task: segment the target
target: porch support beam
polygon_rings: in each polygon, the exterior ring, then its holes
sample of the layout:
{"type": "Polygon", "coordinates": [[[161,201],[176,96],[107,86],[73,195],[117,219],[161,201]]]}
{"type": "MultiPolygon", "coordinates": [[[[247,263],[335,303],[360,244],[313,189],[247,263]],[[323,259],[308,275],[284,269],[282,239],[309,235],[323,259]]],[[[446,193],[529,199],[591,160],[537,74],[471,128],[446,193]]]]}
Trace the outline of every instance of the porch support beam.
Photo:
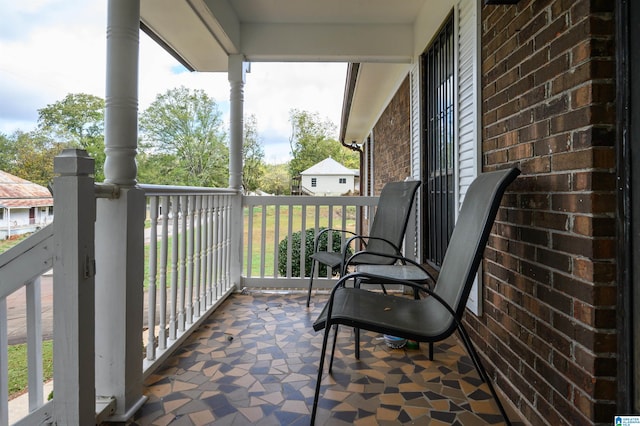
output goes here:
{"type": "Polygon", "coordinates": [[[238,191],[238,196],[232,198],[231,213],[231,235],[238,236],[230,239],[231,245],[229,252],[230,256],[230,280],[232,285],[240,286],[242,257],[242,225],[241,202],[242,180],[242,157],[244,122],[243,117],[244,95],[244,87],[246,74],[250,68],[243,55],[231,55],[229,58],[228,77],[230,85],[230,137],[229,160],[229,187],[238,191]]]}
{"type": "Polygon", "coordinates": [[[96,201],[96,289],[95,293],[96,333],[95,344],[96,378],[95,388],[98,396],[107,399],[112,397],[116,400],[115,409],[107,420],[114,422],[124,422],[130,418],[146,399],[142,393],[142,343],[141,334],[143,318],[144,230],[145,208],[145,192],[136,186],[137,170],[135,160],[137,149],[138,61],[139,42],[140,0],[108,0],[107,46],[107,73],[105,127],[105,181],[120,186],[120,197],[112,199],[101,198],[96,201]]]}
{"type": "Polygon", "coordinates": [[[242,189],[242,157],[243,131],[244,87],[248,63],[244,62],[244,57],[241,55],[231,55],[229,58],[229,64],[228,77],[230,85],[230,137],[229,160],[229,187],[238,190],[242,189]]]}
{"type": "Polygon", "coordinates": [[[135,159],[137,151],[138,87],[138,72],[140,5],[140,0],[109,0],[108,5],[106,77],[105,112],[105,149],[106,157],[104,166],[105,182],[126,186],[136,185],[137,167],[135,159]]]}

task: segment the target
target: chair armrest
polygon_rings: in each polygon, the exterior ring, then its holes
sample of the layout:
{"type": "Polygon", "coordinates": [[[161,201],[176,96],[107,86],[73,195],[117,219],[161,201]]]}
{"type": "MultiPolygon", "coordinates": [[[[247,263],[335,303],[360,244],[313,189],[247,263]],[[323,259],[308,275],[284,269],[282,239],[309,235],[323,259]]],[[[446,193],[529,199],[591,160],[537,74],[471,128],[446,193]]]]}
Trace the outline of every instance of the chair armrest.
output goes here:
{"type": "MultiPolygon", "coordinates": [[[[423,280],[412,280],[406,276],[400,278],[397,274],[388,276],[384,275],[380,275],[391,280],[398,279],[410,281],[415,283],[424,284],[432,289],[436,282],[436,280],[434,276],[420,264],[414,260],[407,257],[385,253],[370,252],[362,251],[355,254],[349,258],[349,261],[359,254],[366,254],[400,260],[402,266],[408,264],[416,268],[427,277],[423,280]]],[[[375,272],[367,271],[360,271],[357,273],[366,274],[371,274],[375,275],[375,272]]],[[[349,262],[345,266],[345,270],[349,266],[349,262]]],[[[374,269],[376,265],[371,265],[374,269]]],[[[389,265],[388,267],[393,267],[393,265],[389,265]]],[[[389,284],[389,281],[385,282],[389,284]]]]}
{"type": "MultiPolygon", "coordinates": [[[[318,250],[318,246],[320,237],[325,233],[330,232],[338,232],[342,234],[345,234],[356,235],[354,232],[342,229],[328,228],[324,228],[315,236],[314,241],[314,252],[315,254],[318,250]]],[[[329,244],[329,241],[327,241],[327,247],[332,247],[332,244],[329,244]]],[[[343,247],[341,251],[344,251],[344,247],[343,247]]],[[[347,244],[345,242],[345,248],[347,244]]]]}
{"type": "MultiPolygon", "coordinates": [[[[387,244],[395,251],[397,255],[401,256],[401,252],[399,248],[395,246],[392,242],[386,239],[379,237],[356,235],[354,233],[354,236],[348,239],[345,243],[345,247],[350,245],[352,241],[358,240],[362,240],[366,249],[369,241],[374,240],[381,241],[387,244]]],[[[344,274],[349,263],[357,253],[363,254],[374,254],[378,255],[378,253],[362,250],[357,252],[352,255],[347,259],[347,251],[343,249],[343,257],[341,270],[343,275],[344,274]]]]}

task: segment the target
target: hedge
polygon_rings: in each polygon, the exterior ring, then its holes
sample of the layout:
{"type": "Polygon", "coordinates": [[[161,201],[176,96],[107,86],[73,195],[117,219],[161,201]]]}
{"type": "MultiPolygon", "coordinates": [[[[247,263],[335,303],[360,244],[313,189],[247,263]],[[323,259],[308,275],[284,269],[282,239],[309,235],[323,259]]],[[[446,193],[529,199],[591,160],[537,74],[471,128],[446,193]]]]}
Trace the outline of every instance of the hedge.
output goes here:
{"type": "MultiPolygon", "coordinates": [[[[292,234],[291,277],[300,277],[300,259],[301,237],[301,230],[292,234]]],[[[310,276],[311,270],[311,255],[314,249],[315,230],[312,228],[305,230],[305,251],[306,255],[305,264],[305,277],[310,276]]],[[[286,237],[279,242],[279,253],[278,268],[280,276],[286,276],[287,272],[287,261],[288,237],[286,237]]],[[[333,247],[333,251],[340,252],[342,240],[340,232],[332,232],[333,247]]],[[[322,252],[327,250],[327,242],[329,232],[322,234],[319,243],[319,248],[322,252]]],[[[320,276],[326,276],[327,272],[327,265],[319,265],[318,272],[320,276]]],[[[350,255],[353,252],[349,247],[348,251],[350,255]]],[[[320,228],[319,232],[326,228],[320,228]]]]}

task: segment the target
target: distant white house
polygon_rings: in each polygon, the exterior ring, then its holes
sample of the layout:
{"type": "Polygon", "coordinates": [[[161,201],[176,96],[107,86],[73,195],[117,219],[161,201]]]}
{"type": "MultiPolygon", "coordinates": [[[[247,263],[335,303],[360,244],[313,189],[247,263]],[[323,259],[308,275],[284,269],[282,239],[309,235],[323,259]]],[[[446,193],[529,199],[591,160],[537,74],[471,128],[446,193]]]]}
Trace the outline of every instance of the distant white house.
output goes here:
{"type": "Polygon", "coordinates": [[[356,179],[357,171],[348,168],[329,157],[300,173],[301,177],[301,192],[312,195],[332,196],[343,195],[356,192],[356,179]]]}
{"type": "Polygon", "coordinates": [[[6,239],[10,236],[33,232],[53,221],[53,210],[54,200],[48,189],[42,186],[20,178],[0,170],[0,239],[6,239]]]}

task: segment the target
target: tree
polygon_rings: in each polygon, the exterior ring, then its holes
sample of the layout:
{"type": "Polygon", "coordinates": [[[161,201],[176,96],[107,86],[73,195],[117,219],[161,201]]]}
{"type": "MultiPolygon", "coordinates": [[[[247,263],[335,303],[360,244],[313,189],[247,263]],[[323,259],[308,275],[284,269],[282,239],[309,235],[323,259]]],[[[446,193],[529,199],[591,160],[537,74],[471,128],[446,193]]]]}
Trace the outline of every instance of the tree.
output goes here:
{"type": "Polygon", "coordinates": [[[13,139],[2,133],[0,133],[0,170],[7,171],[5,172],[11,173],[16,164],[17,156],[16,146],[13,139]]]}
{"type": "Polygon", "coordinates": [[[104,130],[104,116],[105,102],[102,98],[88,94],[81,93],[77,94],[69,94],[63,99],[38,110],[38,132],[44,137],[50,139],[52,144],[61,144],[65,146],[85,149],[95,160],[95,177],[96,181],[104,180],[103,168],[105,159],[104,130]]]}
{"type": "Polygon", "coordinates": [[[255,191],[259,186],[260,179],[264,173],[264,152],[260,138],[257,131],[257,119],[254,115],[250,115],[244,124],[243,153],[243,173],[242,175],[243,187],[245,191],[255,191]]]}
{"type": "Polygon", "coordinates": [[[140,116],[140,127],[143,141],[148,143],[149,147],[147,153],[149,157],[161,154],[175,156],[177,160],[176,167],[186,170],[185,180],[173,182],[173,184],[226,187],[228,183],[228,148],[226,142],[226,134],[223,130],[222,115],[215,101],[202,90],[189,91],[185,86],[169,90],[163,94],[158,95],[154,101],[140,116]]]}
{"type": "Polygon", "coordinates": [[[335,125],[327,120],[322,121],[318,114],[294,109],[290,111],[290,120],[292,127],[292,133],[290,139],[292,158],[289,168],[291,177],[297,176],[301,172],[330,156],[347,167],[357,168],[359,163],[359,156],[354,152],[350,150],[331,137],[336,132],[335,125]]]}
{"type": "Polygon", "coordinates": [[[60,154],[65,147],[64,143],[51,142],[51,140],[37,132],[23,133],[25,132],[17,132],[12,136],[15,152],[15,163],[13,168],[9,172],[19,177],[41,185],[46,186],[53,181],[54,174],[53,165],[53,161],[54,157],[60,154]]]}
{"type": "Polygon", "coordinates": [[[288,164],[283,164],[276,165],[264,164],[264,173],[261,178],[260,183],[260,188],[267,193],[278,195],[283,195],[290,194],[290,180],[288,172],[288,164]]]}

